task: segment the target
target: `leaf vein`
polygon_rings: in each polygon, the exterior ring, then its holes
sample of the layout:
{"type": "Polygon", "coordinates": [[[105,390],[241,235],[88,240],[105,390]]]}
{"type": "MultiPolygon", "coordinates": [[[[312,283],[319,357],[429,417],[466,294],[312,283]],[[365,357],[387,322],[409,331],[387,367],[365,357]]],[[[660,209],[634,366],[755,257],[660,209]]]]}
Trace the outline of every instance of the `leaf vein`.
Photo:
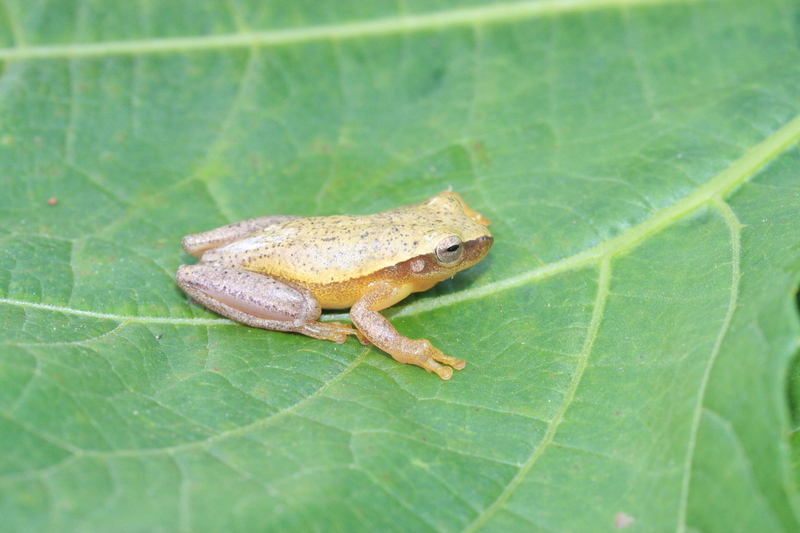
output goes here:
{"type": "Polygon", "coordinates": [[[741,230],[743,226],[733,210],[721,197],[717,195],[712,202],[722,216],[729,230],[731,249],[731,286],[727,311],[709,356],[704,373],[698,386],[697,399],[694,407],[684,463],[676,524],[676,532],[685,533],[687,529],[686,523],[693,461],[697,443],[697,438],[707,390],[714,364],[719,353],[723,342],[729,330],[738,301],[739,287],[741,280],[741,230]]]}
{"type": "Polygon", "coordinates": [[[295,28],[289,28],[204,36],[184,37],[62,45],[19,46],[0,49],[0,60],[13,60],[90,57],[121,55],[135,55],[266,46],[279,46],[289,44],[329,40],[342,40],[461,27],[512,22],[561,13],[592,10],[607,8],[618,9],[643,5],[657,5],[692,2],[697,0],[530,0],[410,15],[406,14],[379,19],[295,28]]]}

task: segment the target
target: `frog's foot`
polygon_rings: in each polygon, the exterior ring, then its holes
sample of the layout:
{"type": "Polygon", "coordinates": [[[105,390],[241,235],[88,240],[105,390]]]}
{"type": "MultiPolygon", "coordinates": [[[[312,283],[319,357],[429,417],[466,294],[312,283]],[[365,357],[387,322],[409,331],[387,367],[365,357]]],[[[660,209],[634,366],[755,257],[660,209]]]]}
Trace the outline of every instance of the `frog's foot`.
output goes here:
{"type": "Polygon", "coordinates": [[[430,372],[435,372],[441,379],[448,380],[453,376],[453,369],[459,370],[463,369],[466,365],[465,361],[452,357],[446,355],[436,348],[426,339],[410,339],[401,336],[401,339],[397,346],[390,349],[383,348],[396,360],[403,363],[419,366],[430,372]],[[449,366],[439,365],[442,363],[449,366]]]}
{"type": "Polygon", "coordinates": [[[316,321],[303,324],[293,331],[315,338],[323,340],[329,340],[341,344],[345,342],[348,335],[359,335],[359,332],[351,325],[347,323],[337,322],[320,322],[316,321]]]}

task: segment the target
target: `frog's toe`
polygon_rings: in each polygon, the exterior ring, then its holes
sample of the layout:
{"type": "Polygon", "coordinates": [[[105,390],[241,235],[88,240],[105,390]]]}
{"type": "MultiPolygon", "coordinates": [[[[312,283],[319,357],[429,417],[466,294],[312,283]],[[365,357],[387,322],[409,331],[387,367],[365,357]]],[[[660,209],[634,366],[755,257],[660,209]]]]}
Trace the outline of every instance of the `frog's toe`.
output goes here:
{"type": "Polygon", "coordinates": [[[359,341],[362,345],[366,346],[372,343],[370,341],[360,330],[356,330],[356,334],[359,341]]]}
{"type": "Polygon", "coordinates": [[[457,370],[461,370],[466,367],[466,362],[463,360],[442,354],[435,359],[442,363],[450,366],[457,370]]]}
{"type": "Polygon", "coordinates": [[[322,340],[329,340],[341,344],[345,342],[348,335],[357,335],[357,331],[350,324],[338,322],[315,322],[302,325],[297,332],[322,340]]]}
{"type": "Polygon", "coordinates": [[[426,369],[427,371],[436,373],[441,379],[448,380],[453,376],[453,370],[462,370],[466,365],[465,361],[441,354],[436,357],[427,360],[418,365],[426,369]],[[443,362],[443,365],[438,364],[443,362]]]}
{"type": "Polygon", "coordinates": [[[356,335],[358,334],[357,330],[347,323],[332,322],[330,323],[326,323],[332,326],[332,334],[336,336],[335,342],[341,344],[345,342],[348,335],[356,335]]]}
{"type": "Polygon", "coordinates": [[[444,366],[433,363],[433,364],[426,368],[426,370],[435,372],[440,378],[444,380],[448,380],[452,377],[453,373],[453,369],[448,366],[444,366]]]}

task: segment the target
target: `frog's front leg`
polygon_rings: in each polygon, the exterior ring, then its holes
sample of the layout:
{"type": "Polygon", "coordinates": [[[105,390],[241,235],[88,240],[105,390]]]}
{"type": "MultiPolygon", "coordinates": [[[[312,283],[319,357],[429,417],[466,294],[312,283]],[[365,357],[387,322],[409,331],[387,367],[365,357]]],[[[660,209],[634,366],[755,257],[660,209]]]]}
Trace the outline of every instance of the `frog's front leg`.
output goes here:
{"type": "Polygon", "coordinates": [[[465,361],[445,355],[425,339],[411,339],[400,334],[378,311],[394,304],[407,293],[401,288],[395,287],[388,283],[379,283],[370,287],[370,291],[355,303],[351,309],[350,315],[359,332],[359,336],[365,338],[400,362],[419,366],[430,372],[434,372],[443,379],[450,379],[454,368],[459,370],[465,368],[465,361]],[[441,366],[437,361],[453,367],[441,366]]]}
{"type": "Polygon", "coordinates": [[[357,333],[349,324],[337,322],[318,322],[321,312],[320,305],[309,291],[267,276],[248,271],[199,265],[182,265],[178,270],[175,277],[177,284],[198,303],[222,315],[250,326],[265,329],[300,333],[315,338],[343,343],[348,335],[353,335],[357,333]]]}
{"type": "Polygon", "coordinates": [[[298,218],[297,216],[285,215],[274,215],[254,218],[238,222],[197,234],[187,235],[183,238],[181,243],[184,250],[195,257],[201,257],[204,252],[244,238],[258,231],[278,223],[298,218]]]}

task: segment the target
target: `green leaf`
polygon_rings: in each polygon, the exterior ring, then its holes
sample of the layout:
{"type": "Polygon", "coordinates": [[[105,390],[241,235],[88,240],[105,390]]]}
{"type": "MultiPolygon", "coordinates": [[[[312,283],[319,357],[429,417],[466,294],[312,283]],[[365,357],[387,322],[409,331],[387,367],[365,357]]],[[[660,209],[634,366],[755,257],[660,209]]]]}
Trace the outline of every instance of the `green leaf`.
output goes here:
{"type": "Polygon", "coordinates": [[[800,3],[794,0],[573,1],[408,0],[404,2],[219,0],[161,2],[4,0],[0,7],[0,514],[7,532],[223,531],[640,532],[791,532],[800,530],[796,464],[800,464],[800,416],[791,422],[788,389],[798,405],[800,368],[792,363],[800,338],[794,293],[800,274],[800,3]],[[401,332],[468,361],[449,383],[351,340],[342,345],[240,326],[192,304],[171,279],[180,264],[194,261],[179,249],[181,236],[257,215],[369,213],[423,199],[450,186],[493,222],[495,245],[486,261],[384,312],[401,332]]]}

